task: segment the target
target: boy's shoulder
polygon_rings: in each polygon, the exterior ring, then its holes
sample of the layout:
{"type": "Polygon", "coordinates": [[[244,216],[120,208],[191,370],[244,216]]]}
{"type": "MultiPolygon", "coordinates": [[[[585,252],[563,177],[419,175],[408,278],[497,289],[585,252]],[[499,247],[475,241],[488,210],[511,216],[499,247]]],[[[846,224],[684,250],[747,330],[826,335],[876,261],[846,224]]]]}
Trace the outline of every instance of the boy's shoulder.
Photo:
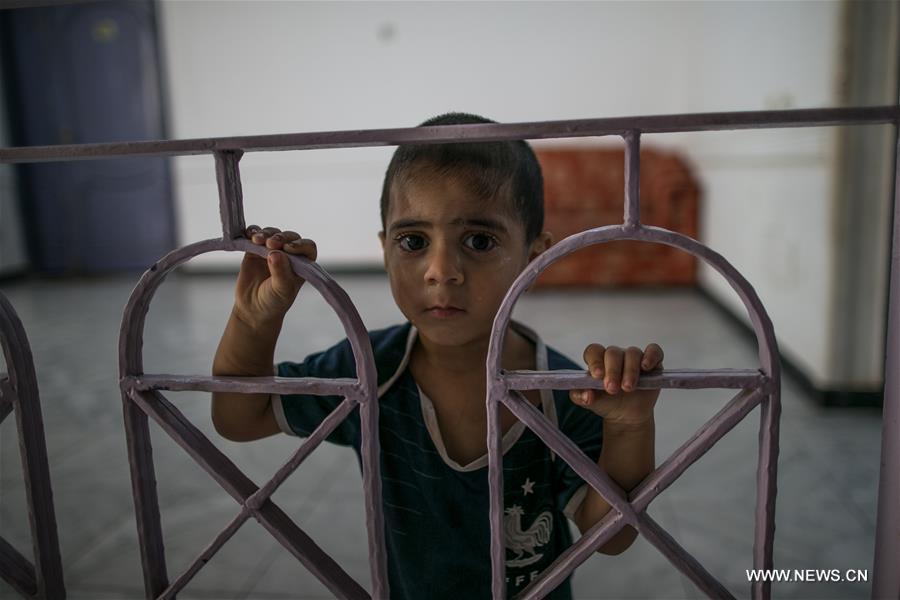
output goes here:
{"type": "Polygon", "coordinates": [[[412,325],[408,322],[390,326],[385,328],[374,330],[369,330],[368,335],[377,361],[379,356],[387,354],[390,355],[399,354],[401,359],[405,353],[412,325]]]}
{"type": "Polygon", "coordinates": [[[583,370],[584,366],[578,364],[571,359],[554,348],[546,345],[548,370],[568,370],[572,369],[579,370],[583,370]]]}
{"type": "MultiPolygon", "coordinates": [[[[401,366],[409,350],[412,325],[409,321],[399,324],[367,332],[372,349],[378,378],[378,385],[382,384],[393,376],[401,366]]],[[[306,357],[303,363],[280,363],[279,375],[287,376],[354,377],[356,373],[353,351],[347,338],[326,350],[306,357]]],[[[581,370],[585,368],[551,346],[545,346],[548,370],[570,369],[581,370]]]]}
{"type": "MultiPolygon", "coordinates": [[[[326,350],[309,355],[301,363],[281,362],[278,366],[279,376],[296,377],[308,376],[319,377],[356,377],[356,363],[352,347],[348,339],[344,339],[326,350]]],[[[383,376],[392,374],[400,365],[405,354],[410,332],[411,324],[408,322],[367,332],[372,348],[380,386],[383,376]]]]}

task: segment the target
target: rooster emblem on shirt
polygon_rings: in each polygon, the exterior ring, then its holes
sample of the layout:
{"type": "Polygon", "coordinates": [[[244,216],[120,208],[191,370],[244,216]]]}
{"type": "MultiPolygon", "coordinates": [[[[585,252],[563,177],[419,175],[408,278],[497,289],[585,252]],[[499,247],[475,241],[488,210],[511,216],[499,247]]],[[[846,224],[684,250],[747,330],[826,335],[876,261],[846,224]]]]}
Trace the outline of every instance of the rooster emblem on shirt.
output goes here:
{"type": "Polygon", "coordinates": [[[540,553],[535,553],[535,548],[549,543],[553,525],[553,517],[549,511],[542,512],[527,529],[523,530],[522,525],[522,518],[524,511],[520,506],[514,505],[505,510],[504,523],[505,542],[506,548],[516,554],[515,558],[506,561],[508,567],[524,567],[539,561],[544,555],[540,553]]]}

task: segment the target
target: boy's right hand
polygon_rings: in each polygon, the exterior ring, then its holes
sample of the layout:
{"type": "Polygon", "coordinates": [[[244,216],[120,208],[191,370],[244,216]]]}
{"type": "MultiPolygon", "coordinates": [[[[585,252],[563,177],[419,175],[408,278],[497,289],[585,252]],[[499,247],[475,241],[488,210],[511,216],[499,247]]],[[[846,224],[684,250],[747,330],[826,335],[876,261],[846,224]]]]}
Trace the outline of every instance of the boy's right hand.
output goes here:
{"type": "Polygon", "coordinates": [[[268,248],[267,259],[247,252],[244,256],[236,283],[234,315],[252,328],[264,326],[282,319],[293,303],[304,280],[295,274],[286,254],[302,256],[312,261],[316,260],[317,250],[315,242],[310,239],[304,239],[294,231],[282,231],[273,227],[260,228],[254,224],[246,228],[245,235],[253,243],[268,248]]]}

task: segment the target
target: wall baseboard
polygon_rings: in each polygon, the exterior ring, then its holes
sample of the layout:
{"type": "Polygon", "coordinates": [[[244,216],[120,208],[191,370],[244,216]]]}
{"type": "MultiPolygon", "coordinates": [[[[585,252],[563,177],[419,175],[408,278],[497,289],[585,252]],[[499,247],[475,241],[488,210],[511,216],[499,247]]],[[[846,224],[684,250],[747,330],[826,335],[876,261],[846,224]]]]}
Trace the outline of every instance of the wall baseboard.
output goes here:
{"type": "Polygon", "coordinates": [[[18,268],[0,271],[0,283],[9,283],[20,280],[25,279],[30,273],[29,269],[25,267],[18,268]]]}
{"type": "MultiPolygon", "coordinates": [[[[788,376],[800,385],[804,392],[821,406],[826,407],[881,408],[883,403],[883,390],[876,391],[849,389],[823,389],[815,386],[803,370],[795,363],[782,354],[780,358],[784,374],[788,376]]],[[[698,284],[695,289],[716,311],[723,316],[744,336],[755,345],[756,337],[753,329],[724,304],[698,284]]]]}

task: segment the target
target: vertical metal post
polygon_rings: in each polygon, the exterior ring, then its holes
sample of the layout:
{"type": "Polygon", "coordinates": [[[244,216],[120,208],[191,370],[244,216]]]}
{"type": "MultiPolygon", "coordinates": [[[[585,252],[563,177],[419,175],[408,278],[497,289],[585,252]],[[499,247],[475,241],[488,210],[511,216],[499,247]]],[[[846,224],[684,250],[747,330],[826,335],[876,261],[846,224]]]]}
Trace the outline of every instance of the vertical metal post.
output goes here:
{"type": "Polygon", "coordinates": [[[135,403],[126,387],[122,385],[125,376],[143,374],[142,356],[143,340],[143,319],[133,318],[132,314],[146,315],[149,308],[149,298],[140,292],[146,285],[147,273],[155,273],[160,267],[159,261],[149,269],[138,283],[125,308],[119,336],[119,371],[126,439],[142,568],[144,577],[145,597],[149,600],[157,598],[169,585],[153,457],[152,442],[147,416],[135,403]]]}
{"type": "MultiPolygon", "coordinates": [[[[773,386],[760,405],[759,454],[757,473],[757,495],[755,517],[755,530],[753,556],[755,569],[772,569],[774,564],[775,505],[777,494],[777,471],[779,448],[779,429],[781,408],[780,382],[773,386]]],[[[756,580],[751,584],[751,597],[755,600],[768,600],[771,596],[771,582],[756,580]]]]}
{"type": "Polygon", "coordinates": [[[896,123],[897,142],[895,168],[893,228],[891,252],[888,327],[885,355],[885,381],[884,385],[882,446],[874,560],[872,598],[877,599],[900,599],[900,570],[897,565],[900,558],[900,123],[896,123]]]}
{"type": "MultiPolygon", "coordinates": [[[[3,387],[4,405],[15,407],[22,468],[26,495],[34,561],[33,569],[34,597],[50,599],[64,599],[66,595],[51,485],[48,455],[37,381],[31,349],[21,321],[9,301],[0,293],[0,343],[10,376],[3,387]]],[[[1,545],[0,567],[5,566],[3,558],[23,566],[21,554],[11,552],[8,543],[1,545]]],[[[24,593],[22,586],[13,585],[24,593]]],[[[25,583],[21,577],[17,583],[25,583]]]]}
{"type": "Polygon", "coordinates": [[[372,586],[371,598],[388,598],[390,594],[387,567],[387,553],[384,533],[385,525],[383,506],[383,497],[380,464],[381,456],[378,423],[379,419],[377,389],[373,384],[366,397],[360,406],[360,413],[362,433],[361,450],[363,469],[363,482],[370,567],[372,586]]]}
{"type": "Polygon", "coordinates": [[[625,144],[624,169],[625,188],[624,223],[626,227],[638,227],[640,223],[640,206],[639,202],[640,186],[640,130],[629,130],[623,137],[625,144]]]}
{"type": "Polygon", "coordinates": [[[149,600],[155,599],[169,586],[160,513],[152,452],[151,438],[147,416],[134,403],[127,392],[123,390],[124,415],[127,445],[142,567],[144,577],[145,597],[149,600]]]}
{"type": "Polygon", "coordinates": [[[219,194],[220,215],[223,233],[223,238],[227,240],[234,239],[241,236],[245,228],[243,209],[242,187],[239,170],[239,162],[243,152],[238,150],[235,151],[215,151],[215,160],[216,176],[219,194]]]}
{"type": "MultiPolygon", "coordinates": [[[[503,526],[504,496],[502,442],[502,432],[500,419],[499,394],[505,392],[497,380],[492,378],[488,383],[487,406],[487,442],[489,493],[489,516],[491,536],[490,550],[492,573],[492,600],[504,600],[506,596],[506,581],[505,562],[506,558],[505,537],[503,526]]],[[[503,336],[500,335],[499,348],[503,346],[503,336]]]]}

